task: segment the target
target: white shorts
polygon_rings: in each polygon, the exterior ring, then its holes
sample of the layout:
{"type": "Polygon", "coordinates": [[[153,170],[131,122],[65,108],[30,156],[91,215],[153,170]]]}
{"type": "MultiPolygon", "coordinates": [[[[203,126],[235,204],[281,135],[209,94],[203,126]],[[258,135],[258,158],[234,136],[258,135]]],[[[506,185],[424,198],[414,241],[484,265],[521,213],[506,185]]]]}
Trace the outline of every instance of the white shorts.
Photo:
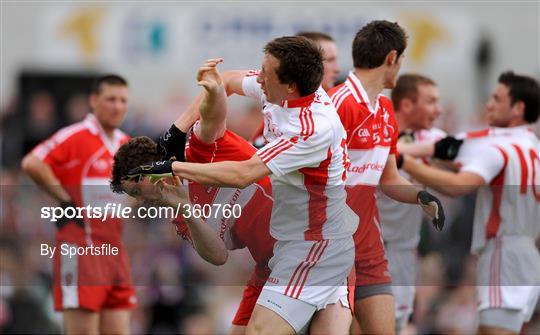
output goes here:
{"type": "Polygon", "coordinates": [[[396,319],[403,319],[407,320],[413,311],[414,298],[415,294],[416,274],[416,262],[417,258],[415,250],[392,250],[391,247],[387,247],[386,251],[389,264],[389,268],[392,279],[392,288],[395,301],[395,313],[396,319]]]}
{"type": "Polygon", "coordinates": [[[350,289],[354,284],[349,287],[348,279],[354,262],[354,243],[352,237],[342,239],[315,241],[276,241],[274,248],[274,254],[268,265],[272,271],[262,291],[257,303],[272,310],[280,315],[298,332],[305,327],[315,312],[324,308],[329,304],[340,302],[345,308],[350,306],[349,300],[352,296],[350,289]],[[306,308],[299,307],[303,303],[306,308]]]}
{"type": "Polygon", "coordinates": [[[489,240],[483,250],[478,261],[477,272],[477,290],[479,301],[479,311],[494,309],[503,309],[519,311],[522,322],[527,322],[531,317],[540,294],[540,254],[531,238],[520,236],[505,236],[489,240]]]}

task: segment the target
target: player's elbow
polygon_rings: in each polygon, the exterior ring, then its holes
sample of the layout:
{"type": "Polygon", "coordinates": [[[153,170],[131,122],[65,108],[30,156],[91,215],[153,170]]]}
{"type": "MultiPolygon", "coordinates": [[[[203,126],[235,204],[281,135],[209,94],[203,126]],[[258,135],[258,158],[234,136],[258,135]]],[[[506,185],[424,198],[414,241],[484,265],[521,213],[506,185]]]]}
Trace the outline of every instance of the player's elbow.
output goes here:
{"type": "Polygon", "coordinates": [[[33,154],[29,153],[22,159],[21,164],[21,169],[26,173],[30,175],[35,171],[38,170],[39,160],[33,154]]]}
{"type": "Polygon", "coordinates": [[[243,71],[226,71],[221,74],[227,96],[229,96],[233,94],[244,95],[244,94],[241,88],[241,83],[244,76],[243,71]]]}
{"type": "Polygon", "coordinates": [[[221,251],[212,255],[212,256],[207,259],[207,261],[213,265],[218,266],[224,265],[227,262],[228,258],[228,254],[227,250],[222,250],[224,251],[221,251]]]}

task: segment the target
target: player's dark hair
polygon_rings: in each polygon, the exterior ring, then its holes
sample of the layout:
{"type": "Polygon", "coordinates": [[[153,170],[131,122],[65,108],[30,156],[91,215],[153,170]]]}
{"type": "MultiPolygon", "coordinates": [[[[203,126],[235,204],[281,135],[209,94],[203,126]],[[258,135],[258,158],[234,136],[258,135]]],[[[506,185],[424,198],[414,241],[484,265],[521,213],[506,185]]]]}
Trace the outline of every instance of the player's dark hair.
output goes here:
{"type": "Polygon", "coordinates": [[[322,41],[329,41],[333,42],[334,40],[331,36],[325,33],[316,31],[303,31],[297,33],[296,36],[301,36],[309,39],[310,40],[317,42],[322,41]]]}
{"type": "Polygon", "coordinates": [[[116,86],[128,86],[128,84],[126,80],[122,77],[118,75],[114,74],[108,74],[99,77],[95,79],[91,87],[91,93],[98,94],[99,94],[101,90],[103,85],[106,84],[116,86]]]}
{"type": "Polygon", "coordinates": [[[518,75],[511,71],[503,72],[499,77],[498,82],[508,87],[512,105],[520,101],[524,102],[525,108],[523,119],[528,123],[533,123],[538,120],[540,109],[540,87],[538,81],[531,77],[523,75],[518,75]]]}
{"type": "Polygon", "coordinates": [[[368,69],[379,67],[384,63],[386,57],[392,50],[396,50],[398,59],[407,47],[407,39],[408,37],[402,27],[395,23],[384,20],[377,20],[369,23],[359,30],[354,38],[352,48],[353,64],[355,68],[368,69]]]}
{"type": "Polygon", "coordinates": [[[130,170],[151,161],[156,161],[162,159],[157,152],[157,144],[151,139],[145,136],[139,136],[131,139],[120,147],[114,156],[113,160],[112,175],[110,182],[110,186],[113,192],[118,193],[123,193],[123,190],[121,186],[121,182],[130,170]]]}
{"type": "Polygon", "coordinates": [[[418,87],[421,85],[432,85],[436,86],[436,83],[430,78],[417,74],[402,74],[398,79],[395,87],[391,93],[391,97],[394,108],[396,111],[399,109],[399,105],[402,100],[406,98],[416,102],[418,95],[418,87]]]}
{"type": "Polygon", "coordinates": [[[264,48],[264,52],[271,55],[279,60],[279,67],[275,70],[279,80],[282,84],[295,84],[301,96],[306,96],[315,92],[319,87],[322,81],[324,69],[322,51],[320,47],[314,42],[304,37],[298,36],[284,36],[270,41],[264,48]]]}

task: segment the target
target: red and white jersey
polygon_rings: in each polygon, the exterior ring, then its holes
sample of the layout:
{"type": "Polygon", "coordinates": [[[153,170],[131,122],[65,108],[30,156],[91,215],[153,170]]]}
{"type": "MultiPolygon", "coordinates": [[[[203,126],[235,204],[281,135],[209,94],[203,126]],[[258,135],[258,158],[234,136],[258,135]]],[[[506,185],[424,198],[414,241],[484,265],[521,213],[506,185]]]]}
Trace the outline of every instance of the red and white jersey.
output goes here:
{"type": "MultiPolygon", "coordinates": [[[[221,209],[213,208],[205,222],[211,226],[225,243],[229,250],[247,247],[256,263],[255,274],[251,280],[258,279],[259,284],[265,282],[269,274],[268,261],[272,257],[275,240],[270,236],[269,225],[273,202],[270,178],[266,177],[244,189],[236,188],[208,187],[191,181],[187,181],[189,197],[192,204],[227,205],[231,206],[239,205],[242,209],[239,217],[221,209]]],[[[190,132],[189,140],[186,146],[186,162],[206,163],[224,161],[240,161],[249,159],[255,154],[256,149],[243,139],[231,131],[227,130],[222,137],[210,144],[205,143],[198,139],[194,132],[190,132]]],[[[190,239],[189,232],[185,224],[179,224],[182,220],[174,220],[183,237],[190,239]]],[[[194,127],[198,127],[198,121],[194,127]]]]}
{"type": "MultiPolygon", "coordinates": [[[[378,189],[377,194],[377,202],[381,219],[383,239],[386,245],[398,250],[413,249],[417,248],[420,238],[420,228],[423,215],[423,211],[420,206],[412,205],[398,202],[388,197],[378,189]]],[[[437,128],[432,128],[428,130],[425,129],[414,132],[414,143],[433,143],[447,136],[445,132],[437,128]]],[[[405,172],[400,170],[401,175],[413,183],[415,183],[413,179],[405,172]]],[[[426,163],[430,162],[422,160],[426,163]]]]}
{"type": "MultiPolygon", "coordinates": [[[[119,203],[121,198],[110,190],[109,183],[114,155],[120,146],[128,140],[128,136],[118,129],[114,130],[112,140],[108,138],[103,129],[93,114],[88,114],[84,120],[62,129],[34,148],[32,153],[52,168],[53,172],[76,205],[82,207],[89,205],[96,207],[101,207],[103,211],[107,204],[119,203]]],[[[121,239],[121,223],[119,219],[109,219],[104,222],[99,219],[85,219],[85,232],[81,231],[81,236],[72,236],[73,230],[66,234],[66,229],[59,230],[57,237],[67,241],[79,241],[84,233],[84,242],[88,244],[98,241],[114,242],[119,243],[121,239]]]]}
{"type": "MultiPolygon", "coordinates": [[[[361,222],[376,222],[380,232],[376,203],[376,197],[375,193],[390,153],[396,153],[398,130],[391,101],[385,96],[379,95],[375,106],[371,106],[366,92],[358,79],[351,71],[345,82],[331,89],[329,94],[338,111],[339,116],[347,134],[347,143],[350,162],[347,173],[348,204],[360,218],[361,222]]],[[[371,234],[367,224],[361,224],[355,234],[356,239],[361,239],[371,234]]],[[[368,238],[381,238],[380,234],[368,238]]]]}
{"type": "Polygon", "coordinates": [[[514,235],[525,236],[536,239],[540,232],[540,141],[532,131],[526,126],[507,128],[491,128],[478,132],[469,133],[464,136],[465,140],[456,159],[462,166],[460,170],[474,173],[482,177],[489,186],[478,189],[475,212],[472,248],[472,252],[478,252],[485,244],[487,240],[501,236],[510,236],[514,235]]]}
{"type": "Polygon", "coordinates": [[[318,240],[344,238],[352,235],[356,228],[357,223],[352,219],[350,210],[345,204],[346,197],[344,186],[346,175],[347,154],[346,147],[346,135],[331,100],[322,88],[308,96],[293,100],[283,101],[278,105],[269,103],[256,79],[258,73],[252,70],[243,80],[242,87],[245,95],[260,100],[263,106],[264,122],[264,137],[267,144],[256,153],[271,171],[272,190],[274,197],[274,203],[271,222],[271,233],[277,240],[318,240]]]}
{"type": "Polygon", "coordinates": [[[335,105],[342,123],[347,133],[347,140],[348,152],[351,163],[347,172],[347,185],[358,185],[377,186],[387,161],[389,154],[395,154],[397,150],[398,127],[394,115],[393,107],[390,99],[382,95],[378,95],[376,106],[371,106],[366,92],[356,75],[352,71],[345,82],[333,88],[328,92],[335,105]]]}

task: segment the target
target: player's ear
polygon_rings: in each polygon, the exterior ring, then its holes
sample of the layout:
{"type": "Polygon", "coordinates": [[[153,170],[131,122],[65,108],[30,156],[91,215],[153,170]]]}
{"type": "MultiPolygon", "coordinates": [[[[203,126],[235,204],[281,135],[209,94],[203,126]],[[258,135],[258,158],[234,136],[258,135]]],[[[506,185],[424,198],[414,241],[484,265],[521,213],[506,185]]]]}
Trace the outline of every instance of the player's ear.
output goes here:
{"type": "Polygon", "coordinates": [[[410,113],[414,105],[412,99],[408,98],[403,98],[399,103],[398,110],[401,111],[402,111],[407,114],[411,114],[410,113]]]}
{"type": "Polygon", "coordinates": [[[398,62],[397,50],[391,50],[387,55],[385,59],[385,65],[391,66],[398,62]]]}
{"type": "Polygon", "coordinates": [[[89,96],[89,104],[92,110],[94,110],[97,102],[97,94],[95,93],[91,93],[89,96]]]}
{"type": "Polygon", "coordinates": [[[522,101],[516,101],[512,106],[511,112],[513,117],[518,119],[520,120],[524,120],[525,107],[525,103],[522,101]]]}
{"type": "Polygon", "coordinates": [[[294,83],[291,83],[287,84],[287,91],[290,95],[291,94],[297,91],[297,85],[294,83]]]}

